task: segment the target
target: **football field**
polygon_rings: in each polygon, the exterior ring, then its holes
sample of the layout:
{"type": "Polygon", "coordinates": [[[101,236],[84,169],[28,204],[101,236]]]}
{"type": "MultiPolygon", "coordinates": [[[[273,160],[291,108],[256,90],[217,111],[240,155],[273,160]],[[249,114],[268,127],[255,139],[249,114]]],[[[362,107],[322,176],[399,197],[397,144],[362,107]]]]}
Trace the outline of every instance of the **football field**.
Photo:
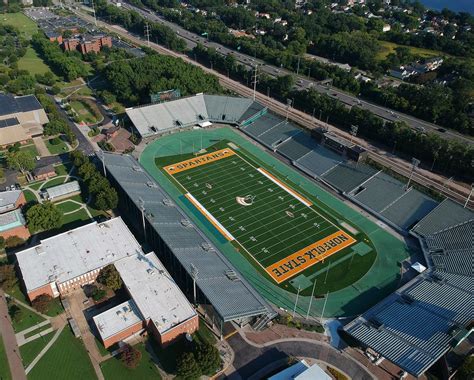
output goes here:
{"type": "Polygon", "coordinates": [[[182,188],[186,197],[214,226],[225,238],[235,244],[239,252],[244,252],[276,282],[281,283],[295,276],[332,255],[357,242],[355,238],[323,213],[318,206],[318,202],[307,199],[297,188],[291,186],[248,158],[236,145],[210,152],[206,151],[185,160],[180,160],[163,167],[163,171],[182,188]]]}

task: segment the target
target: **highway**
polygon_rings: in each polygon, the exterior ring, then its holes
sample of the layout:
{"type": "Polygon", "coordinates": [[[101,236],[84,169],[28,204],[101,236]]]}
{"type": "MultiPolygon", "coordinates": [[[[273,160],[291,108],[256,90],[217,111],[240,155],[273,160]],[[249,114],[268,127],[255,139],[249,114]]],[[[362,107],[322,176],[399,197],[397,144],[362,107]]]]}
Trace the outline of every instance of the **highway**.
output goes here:
{"type": "MultiPolygon", "coordinates": [[[[412,180],[427,187],[435,189],[439,192],[451,198],[464,202],[469,192],[467,185],[449,181],[442,177],[423,169],[420,169],[412,175],[412,180]]],[[[221,85],[226,88],[242,96],[249,97],[253,97],[253,90],[240,83],[210,69],[189,58],[187,55],[176,52],[154,43],[150,43],[150,48],[161,54],[171,56],[182,59],[188,63],[198,66],[206,72],[217,76],[221,85]]],[[[410,172],[411,164],[406,161],[369,144],[365,140],[358,138],[354,138],[353,141],[368,150],[370,158],[379,163],[406,177],[410,177],[410,172]]],[[[322,126],[342,137],[349,140],[351,137],[348,132],[343,131],[331,125],[320,121],[301,111],[291,108],[288,111],[288,118],[307,129],[312,129],[318,126],[322,126]]],[[[98,20],[98,26],[108,30],[130,41],[138,46],[147,46],[146,41],[136,36],[119,26],[111,25],[98,20]]],[[[285,116],[287,112],[287,106],[277,100],[257,92],[255,99],[277,114],[285,116]]],[[[92,17],[73,9],[72,10],[76,15],[90,22],[94,21],[92,17]]],[[[474,208],[474,198],[470,204],[474,208]]]]}
{"type": "MultiPolygon", "coordinates": [[[[169,27],[178,35],[185,40],[187,48],[192,50],[199,42],[205,46],[213,48],[219,53],[223,55],[233,54],[237,62],[246,66],[250,69],[258,65],[258,70],[272,76],[293,75],[297,79],[296,87],[302,90],[311,88],[321,94],[324,94],[343,103],[349,107],[357,106],[370,111],[383,119],[390,121],[402,121],[419,132],[430,132],[438,134],[440,137],[448,139],[456,139],[464,143],[474,144],[474,138],[459,133],[453,130],[443,128],[438,125],[433,124],[414,117],[373,103],[354,96],[329,85],[314,81],[303,75],[296,75],[295,73],[285,69],[270,65],[261,60],[235,50],[230,49],[218,43],[208,40],[204,37],[186,30],[180,26],[166,20],[161,16],[150,10],[145,10],[132,5],[128,3],[122,3],[122,8],[136,11],[145,18],[151,21],[160,23],[169,27]]],[[[151,39],[153,42],[153,35],[151,39]]]]}

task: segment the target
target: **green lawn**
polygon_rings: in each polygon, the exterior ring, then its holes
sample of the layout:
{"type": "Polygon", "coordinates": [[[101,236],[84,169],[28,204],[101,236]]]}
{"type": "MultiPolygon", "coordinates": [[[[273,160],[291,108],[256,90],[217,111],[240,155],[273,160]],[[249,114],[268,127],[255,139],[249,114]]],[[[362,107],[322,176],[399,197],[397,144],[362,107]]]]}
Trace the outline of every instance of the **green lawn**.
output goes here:
{"type": "Polygon", "coordinates": [[[142,354],[142,357],[138,367],[134,369],[130,369],[124,366],[118,358],[113,357],[102,363],[101,364],[102,372],[106,380],[127,380],[131,379],[138,380],[154,379],[159,380],[161,377],[150,355],[146,350],[144,344],[141,343],[135,346],[142,354]]]}
{"type": "Polygon", "coordinates": [[[64,183],[65,179],[65,177],[54,177],[44,183],[42,189],[45,189],[59,185],[64,183]]]}
{"type": "Polygon", "coordinates": [[[51,70],[49,68],[43,61],[32,47],[28,47],[24,56],[19,59],[18,64],[18,68],[22,70],[27,70],[31,75],[38,74],[43,74],[51,70]]]}
{"type": "Polygon", "coordinates": [[[28,304],[29,302],[26,298],[24,294],[21,290],[20,287],[19,282],[17,282],[13,287],[6,290],[6,293],[10,295],[12,297],[24,303],[28,304]]]}
{"type": "Polygon", "coordinates": [[[376,55],[376,59],[380,61],[384,60],[390,53],[394,52],[396,47],[405,47],[409,48],[412,54],[416,56],[421,56],[419,57],[427,58],[435,56],[447,55],[438,51],[420,48],[409,46],[401,45],[394,43],[386,41],[379,41],[382,48],[376,55]]]}
{"type": "Polygon", "coordinates": [[[34,157],[38,156],[39,155],[36,147],[33,143],[32,145],[28,145],[20,147],[21,152],[22,151],[26,151],[32,155],[34,157]]]}
{"type": "Polygon", "coordinates": [[[80,222],[87,222],[91,221],[87,213],[84,209],[82,209],[78,211],[71,214],[65,215],[63,217],[63,226],[69,224],[73,223],[76,224],[83,224],[80,222]]]}
{"type": "Polygon", "coordinates": [[[97,122],[97,118],[91,110],[89,105],[84,102],[80,100],[72,100],[70,103],[71,107],[75,110],[81,120],[88,124],[95,123],[97,122]]]}
{"type": "Polygon", "coordinates": [[[64,153],[68,151],[68,149],[65,143],[65,142],[60,139],[59,140],[59,144],[57,144],[55,145],[50,142],[54,139],[48,139],[50,140],[45,140],[45,142],[46,146],[51,154],[55,155],[64,153]]]}
{"type": "Polygon", "coordinates": [[[7,358],[4,345],[2,339],[1,334],[0,336],[0,379],[5,380],[9,380],[11,379],[11,375],[7,358]]]}
{"type": "Polygon", "coordinates": [[[31,342],[25,344],[19,347],[20,353],[24,366],[27,367],[36,357],[39,353],[53,337],[55,332],[50,332],[42,337],[31,342]]]}
{"type": "Polygon", "coordinates": [[[60,202],[62,203],[57,203],[56,206],[64,213],[72,212],[73,211],[77,211],[81,206],[74,202],[72,202],[68,200],[64,200],[60,202]]]}
{"type": "Polygon", "coordinates": [[[72,166],[69,162],[69,164],[63,164],[55,166],[55,171],[58,176],[70,174],[69,173],[70,170],[72,166]]]}
{"type": "Polygon", "coordinates": [[[47,310],[44,314],[49,315],[47,316],[53,317],[63,313],[64,311],[64,309],[59,298],[54,298],[51,302],[47,310]]]}
{"type": "Polygon", "coordinates": [[[23,193],[27,202],[37,202],[37,199],[33,192],[30,190],[23,190],[23,193]]]}
{"type": "Polygon", "coordinates": [[[19,29],[22,36],[29,39],[36,33],[38,29],[37,24],[30,19],[22,13],[18,12],[19,13],[10,13],[0,14],[0,24],[11,25],[15,26],[19,29]]]}
{"type": "Polygon", "coordinates": [[[12,325],[15,332],[20,332],[26,329],[36,325],[36,324],[44,321],[45,319],[36,313],[28,309],[23,306],[16,303],[11,302],[8,306],[15,305],[21,310],[18,320],[12,319],[12,325]]]}
{"type": "Polygon", "coordinates": [[[69,327],[65,326],[58,339],[36,365],[28,375],[28,380],[49,380],[54,379],[83,380],[96,379],[96,375],[83,344],[81,340],[74,337],[69,327]]]}

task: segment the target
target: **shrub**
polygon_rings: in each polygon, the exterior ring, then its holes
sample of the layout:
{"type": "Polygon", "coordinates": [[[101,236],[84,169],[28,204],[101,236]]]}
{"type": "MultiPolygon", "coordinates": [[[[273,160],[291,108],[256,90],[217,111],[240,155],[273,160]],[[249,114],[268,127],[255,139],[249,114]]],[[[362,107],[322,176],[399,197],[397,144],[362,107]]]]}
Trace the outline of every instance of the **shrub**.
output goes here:
{"type": "Polygon", "coordinates": [[[5,246],[8,248],[14,248],[23,244],[24,244],[25,240],[17,236],[11,236],[6,239],[5,246]]]}
{"type": "Polygon", "coordinates": [[[3,289],[8,290],[12,288],[17,282],[18,281],[16,275],[14,267],[14,265],[3,265],[1,266],[0,267],[0,285],[3,289]]]}
{"type": "Polygon", "coordinates": [[[58,145],[62,142],[61,141],[58,137],[57,137],[50,139],[49,142],[51,145],[58,145]]]}
{"type": "Polygon", "coordinates": [[[91,297],[92,297],[94,301],[99,301],[103,299],[106,295],[106,291],[96,286],[95,286],[93,290],[92,289],[91,297]]]}
{"type": "Polygon", "coordinates": [[[193,354],[189,352],[185,352],[178,358],[177,363],[177,375],[181,378],[185,379],[190,380],[198,379],[201,375],[201,370],[193,354]]]}
{"type": "Polygon", "coordinates": [[[41,313],[46,313],[50,306],[53,299],[50,295],[46,294],[42,294],[38,296],[32,301],[32,306],[38,311],[41,313]]]}
{"type": "Polygon", "coordinates": [[[8,311],[10,316],[13,321],[18,322],[22,319],[23,314],[22,309],[21,309],[15,304],[11,304],[13,305],[9,306],[8,311]]]}

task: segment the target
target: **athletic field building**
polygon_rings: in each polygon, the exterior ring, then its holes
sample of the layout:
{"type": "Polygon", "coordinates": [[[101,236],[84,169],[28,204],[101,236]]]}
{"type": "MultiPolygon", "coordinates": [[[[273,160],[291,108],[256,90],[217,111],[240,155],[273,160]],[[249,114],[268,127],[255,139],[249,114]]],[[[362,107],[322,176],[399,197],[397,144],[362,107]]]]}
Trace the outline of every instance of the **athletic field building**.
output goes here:
{"type": "Polygon", "coordinates": [[[447,378],[451,370],[450,363],[451,355],[462,357],[469,353],[470,345],[467,341],[467,352],[462,344],[472,332],[474,316],[473,312],[474,286],[474,213],[456,202],[447,199],[436,207],[411,229],[410,233],[419,239],[429,268],[346,326],[345,331],[359,342],[366,350],[374,355],[374,361],[381,358],[386,358],[417,378],[437,362],[441,365],[447,378]]]}
{"type": "Polygon", "coordinates": [[[43,125],[49,121],[47,116],[42,106],[34,95],[19,96],[15,96],[8,94],[0,94],[0,147],[5,147],[12,144],[18,143],[22,144],[33,137],[43,135],[43,125]]]}
{"type": "Polygon", "coordinates": [[[209,319],[222,333],[224,323],[233,321],[241,325],[253,323],[254,328],[264,327],[275,314],[271,307],[237,271],[218,249],[212,243],[187,217],[183,210],[173,202],[167,194],[132,156],[107,153],[100,157],[104,160],[107,176],[119,194],[119,205],[122,215],[126,216],[128,223],[135,232],[144,238],[165,265],[183,291],[194,303],[198,303],[204,308],[209,319]]]}

